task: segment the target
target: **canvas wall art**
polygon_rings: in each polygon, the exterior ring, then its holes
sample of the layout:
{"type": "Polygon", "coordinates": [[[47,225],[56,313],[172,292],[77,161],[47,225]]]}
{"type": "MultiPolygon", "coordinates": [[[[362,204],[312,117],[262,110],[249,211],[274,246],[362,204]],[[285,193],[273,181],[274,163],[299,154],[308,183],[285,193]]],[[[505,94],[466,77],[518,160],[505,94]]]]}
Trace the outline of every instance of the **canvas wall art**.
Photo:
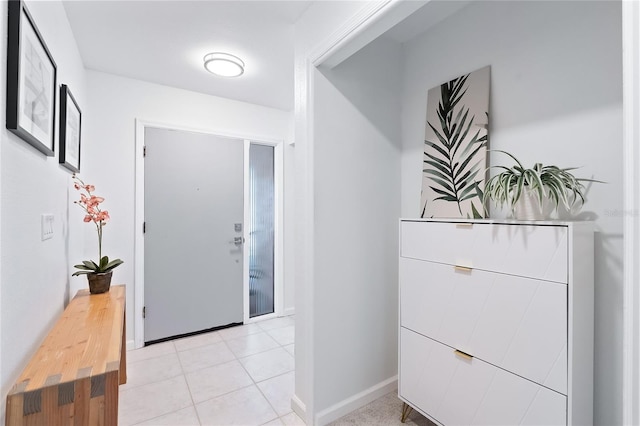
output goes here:
{"type": "Polygon", "coordinates": [[[421,204],[421,218],[479,218],[484,217],[484,209],[482,205],[483,190],[487,166],[486,153],[488,140],[490,67],[488,66],[449,81],[428,91],[427,112],[424,147],[421,204]]]}

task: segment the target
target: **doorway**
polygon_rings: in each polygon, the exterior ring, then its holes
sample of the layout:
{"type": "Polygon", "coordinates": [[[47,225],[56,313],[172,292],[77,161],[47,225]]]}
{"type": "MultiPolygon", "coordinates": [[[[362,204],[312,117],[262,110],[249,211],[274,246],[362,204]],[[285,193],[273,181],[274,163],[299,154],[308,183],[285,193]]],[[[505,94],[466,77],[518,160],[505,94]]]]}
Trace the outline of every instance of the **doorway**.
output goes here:
{"type": "Polygon", "coordinates": [[[136,232],[136,313],[141,312],[141,319],[135,318],[135,346],[247,322],[279,315],[282,286],[280,275],[281,251],[281,212],[280,187],[282,183],[279,156],[283,152],[278,142],[253,141],[233,135],[218,135],[194,130],[138,123],[138,134],[143,153],[143,161],[136,161],[140,168],[136,173],[136,221],[142,220],[143,233],[139,238],[136,232]]]}

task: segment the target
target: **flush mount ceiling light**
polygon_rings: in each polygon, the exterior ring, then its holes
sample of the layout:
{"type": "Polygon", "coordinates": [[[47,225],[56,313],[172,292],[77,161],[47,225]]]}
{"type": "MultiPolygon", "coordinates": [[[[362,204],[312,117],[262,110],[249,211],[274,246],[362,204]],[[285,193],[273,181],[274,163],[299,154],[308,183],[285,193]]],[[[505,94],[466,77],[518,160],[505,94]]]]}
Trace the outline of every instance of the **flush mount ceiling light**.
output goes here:
{"type": "Polygon", "coordinates": [[[244,73],[244,62],[239,58],[231,54],[219,52],[208,53],[204,58],[204,67],[210,72],[216,75],[226,77],[238,77],[244,73]]]}

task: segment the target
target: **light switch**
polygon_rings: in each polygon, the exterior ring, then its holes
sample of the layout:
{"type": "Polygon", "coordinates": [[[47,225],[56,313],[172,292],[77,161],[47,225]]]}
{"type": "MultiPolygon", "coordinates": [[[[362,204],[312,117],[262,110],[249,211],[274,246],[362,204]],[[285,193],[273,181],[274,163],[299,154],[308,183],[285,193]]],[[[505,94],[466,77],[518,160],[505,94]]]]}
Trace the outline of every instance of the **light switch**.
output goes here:
{"type": "Polygon", "coordinates": [[[54,228],[54,214],[41,214],[41,237],[42,241],[53,238],[54,228]]]}

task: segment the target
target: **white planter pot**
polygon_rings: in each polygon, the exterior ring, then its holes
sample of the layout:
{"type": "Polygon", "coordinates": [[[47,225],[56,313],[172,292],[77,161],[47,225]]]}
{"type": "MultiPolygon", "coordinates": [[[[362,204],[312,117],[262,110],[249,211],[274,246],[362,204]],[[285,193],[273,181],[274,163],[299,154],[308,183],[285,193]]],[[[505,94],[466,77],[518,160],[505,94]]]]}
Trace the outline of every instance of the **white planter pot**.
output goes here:
{"type": "Polygon", "coordinates": [[[521,196],[514,206],[514,210],[513,212],[515,219],[522,220],[548,220],[553,210],[553,207],[547,198],[543,198],[541,206],[537,197],[533,191],[525,187],[521,196]]]}

